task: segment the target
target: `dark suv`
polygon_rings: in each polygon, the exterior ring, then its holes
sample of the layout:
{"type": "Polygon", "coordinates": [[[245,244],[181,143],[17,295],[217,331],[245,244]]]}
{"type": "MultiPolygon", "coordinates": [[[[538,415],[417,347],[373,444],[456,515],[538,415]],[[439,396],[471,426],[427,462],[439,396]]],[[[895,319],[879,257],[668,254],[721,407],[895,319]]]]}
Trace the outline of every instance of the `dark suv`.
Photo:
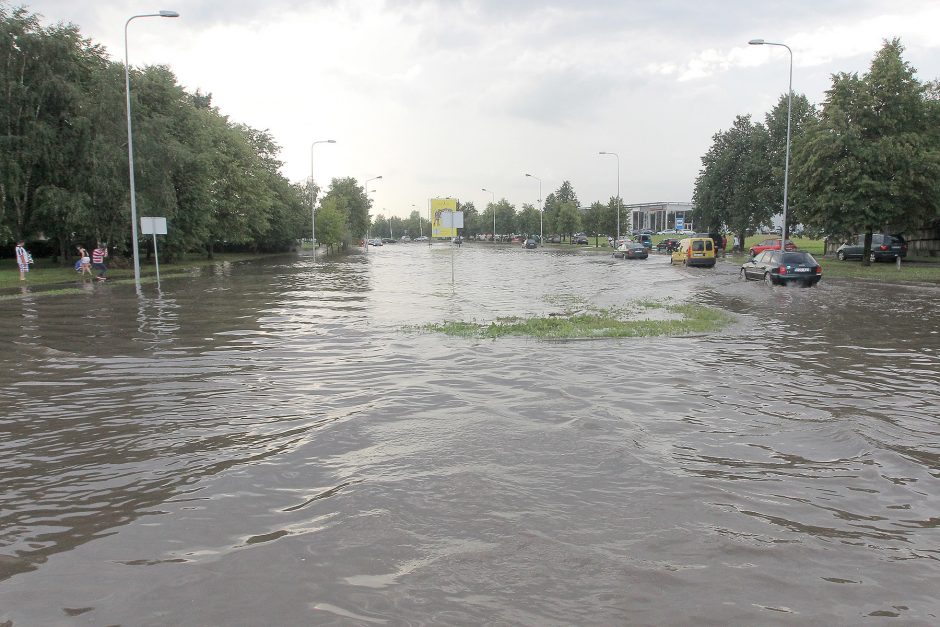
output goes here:
{"type": "MultiPolygon", "coordinates": [[[[870,257],[870,262],[883,261],[893,261],[897,259],[906,257],[907,246],[902,237],[879,233],[873,233],[870,257]]],[[[842,261],[855,258],[862,259],[864,248],[865,234],[857,236],[854,240],[843,244],[837,249],[837,258],[842,261]]]]}

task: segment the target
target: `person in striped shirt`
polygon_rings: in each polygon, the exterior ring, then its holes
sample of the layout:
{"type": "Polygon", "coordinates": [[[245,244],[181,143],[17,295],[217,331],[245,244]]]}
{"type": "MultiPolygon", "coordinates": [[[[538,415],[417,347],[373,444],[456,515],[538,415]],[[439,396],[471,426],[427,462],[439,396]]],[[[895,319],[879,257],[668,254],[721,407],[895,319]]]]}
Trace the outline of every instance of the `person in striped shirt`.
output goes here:
{"type": "Polygon", "coordinates": [[[108,255],[107,247],[98,241],[97,248],[93,250],[91,258],[93,268],[98,271],[97,280],[105,280],[106,276],[107,268],[104,262],[105,259],[108,255]]]}
{"type": "Polygon", "coordinates": [[[26,273],[29,271],[29,264],[33,263],[32,257],[29,252],[25,249],[25,240],[18,240],[16,244],[15,251],[16,259],[20,275],[20,280],[24,282],[26,273]]]}

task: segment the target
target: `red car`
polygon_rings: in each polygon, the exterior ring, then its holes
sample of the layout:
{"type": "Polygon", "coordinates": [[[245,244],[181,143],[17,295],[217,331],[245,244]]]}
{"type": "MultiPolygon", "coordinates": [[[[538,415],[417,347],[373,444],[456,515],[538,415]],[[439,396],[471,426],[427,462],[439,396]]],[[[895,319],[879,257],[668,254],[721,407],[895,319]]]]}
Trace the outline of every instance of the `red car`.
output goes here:
{"type": "MultiPolygon", "coordinates": [[[[766,239],[750,247],[749,252],[750,256],[754,257],[766,250],[780,250],[780,239],[771,238],[773,239],[766,239]]],[[[785,251],[795,251],[798,249],[791,240],[787,240],[785,246],[785,251]]]]}

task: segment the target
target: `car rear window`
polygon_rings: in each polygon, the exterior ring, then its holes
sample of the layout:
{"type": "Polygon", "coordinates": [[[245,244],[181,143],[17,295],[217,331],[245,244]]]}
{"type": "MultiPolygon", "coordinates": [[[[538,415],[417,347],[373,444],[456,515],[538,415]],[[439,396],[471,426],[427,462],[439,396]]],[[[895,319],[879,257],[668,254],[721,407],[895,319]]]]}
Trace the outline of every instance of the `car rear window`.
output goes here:
{"type": "Polygon", "coordinates": [[[787,265],[800,264],[811,264],[816,265],[816,261],[809,253],[799,252],[790,252],[784,254],[782,263],[787,265]]]}
{"type": "Polygon", "coordinates": [[[692,243],[692,250],[695,251],[703,251],[704,249],[705,240],[694,240],[692,243]]]}

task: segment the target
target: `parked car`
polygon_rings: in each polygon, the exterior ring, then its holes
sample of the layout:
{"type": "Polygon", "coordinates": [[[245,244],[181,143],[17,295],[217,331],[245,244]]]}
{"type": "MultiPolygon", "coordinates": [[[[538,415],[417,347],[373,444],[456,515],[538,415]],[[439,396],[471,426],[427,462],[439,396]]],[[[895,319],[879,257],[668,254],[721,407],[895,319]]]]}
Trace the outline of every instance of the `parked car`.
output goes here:
{"type": "MultiPolygon", "coordinates": [[[[898,257],[905,258],[907,251],[907,246],[902,237],[878,233],[873,233],[872,238],[871,251],[869,257],[871,262],[884,261],[895,261],[898,257]]],[[[844,243],[837,250],[837,258],[843,261],[854,258],[861,259],[864,251],[864,234],[858,236],[850,243],[844,243]]]]}
{"type": "Polygon", "coordinates": [[[538,242],[535,238],[527,238],[523,244],[523,247],[527,249],[534,249],[538,247],[538,242]]]}
{"type": "Polygon", "coordinates": [[[670,258],[670,264],[680,264],[688,266],[712,267],[716,264],[714,241],[708,237],[691,237],[679,241],[679,246],[672,254],[670,258]]]}
{"type": "MultiPolygon", "coordinates": [[[[771,238],[760,241],[761,242],[750,247],[749,251],[750,257],[755,257],[762,252],[766,250],[780,250],[780,244],[781,240],[777,238],[771,238]]],[[[787,251],[795,251],[798,249],[791,240],[787,240],[783,248],[787,251]]]]}
{"type": "Polygon", "coordinates": [[[642,233],[636,237],[637,241],[649,250],[653,249],[652,248],[652,236],[647,233],[642,233]]]}
{"type": "Polygon", "coordinates": [[[549,243],[561,243],[562,239],[560,235],[554,234],[556,235],[551,235],[549,239],[549,243]]]}
{"type": "Polygon", "coordinates": [[[679,239],[671,238],[667,238],[660,241],[656,246],[657,251],[664,251],[668,253],[672,253],[679,245],[679,239]]]}
{"type": "Polygon", "coordinates": [[[766,250],[743,264],[740,271],[741,278],[748,280],[763,280],[770,285],[785,284],[797,282],[807,287],[813,286],[822,279],[822,268],[812,255],[801,251],[791,252],[775,250],[766,250]]]}
{"type": "Polygon", "coordinates": [[[573,236],[572,241],[573,244],[584,245],[589,244],[589,238],[585,235],[581,234],[573,236]]]}
{"type": "Polygon", "coordinates": [[[613,254],[616,257],[621,257],[624,259],[648,259],[648,249],[641,242],[625,241],[619,246],[613,254]]]}
{"type": "Polygon", "coordinates": [[[419,236],[413,239],[413,241],[418,242],[422,242],[427,241],[429,240],[428,236],[419,236]]]}
{"type": "Polygon", "coordinates": [[[404,236],[401,236],[400,241],[404,243],[410,242],[411,240],[410,236],[406,235],[402,235],[404,236]]]}
{"type": "Polygon", "coordinates": [[[368,244],[371,246],[383,246],[383,241],[379,238],[373,238],[368,240],[368,244]]]}

